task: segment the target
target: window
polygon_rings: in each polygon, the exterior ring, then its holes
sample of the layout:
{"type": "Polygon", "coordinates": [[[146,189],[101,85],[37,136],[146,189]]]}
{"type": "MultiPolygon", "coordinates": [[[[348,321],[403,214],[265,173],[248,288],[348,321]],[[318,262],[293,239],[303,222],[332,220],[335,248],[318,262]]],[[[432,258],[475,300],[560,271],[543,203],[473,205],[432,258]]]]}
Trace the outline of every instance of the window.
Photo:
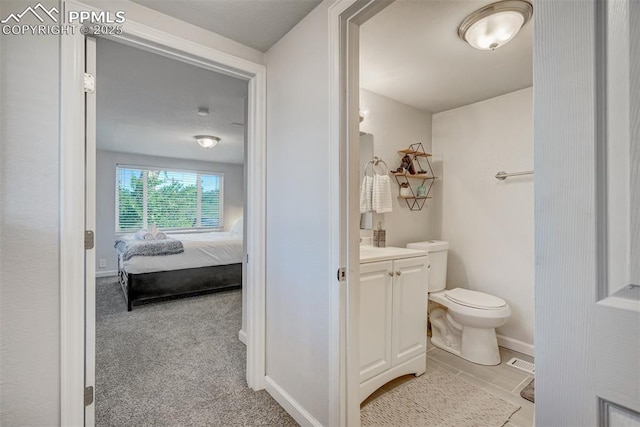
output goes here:
{"type": "Polygon", "coordinates": [[[223,225],[223,174],[207,173],[149,168],[128,167],[117,165],[116,170],[116,232],[127,232],[145,228],[154,223],[161,229],[220,229],[223,225]]]}

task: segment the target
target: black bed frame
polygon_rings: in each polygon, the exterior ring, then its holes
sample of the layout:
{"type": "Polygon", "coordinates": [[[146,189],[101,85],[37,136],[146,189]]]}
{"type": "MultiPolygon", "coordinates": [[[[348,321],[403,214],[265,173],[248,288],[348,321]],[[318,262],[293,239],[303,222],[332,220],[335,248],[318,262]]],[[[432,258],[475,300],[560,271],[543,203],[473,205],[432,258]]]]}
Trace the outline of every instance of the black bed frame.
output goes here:
{"type": "Polygon", "coordinates": [[[242,284],[242,263],[234,264],[176,270],[137,274],[128,274],[119,262],[118,276],[126,301],[128,311],[132,311],[134,305],[140,305],[148,303],[193,296],[234,289],[240,289],[242,284]]]}

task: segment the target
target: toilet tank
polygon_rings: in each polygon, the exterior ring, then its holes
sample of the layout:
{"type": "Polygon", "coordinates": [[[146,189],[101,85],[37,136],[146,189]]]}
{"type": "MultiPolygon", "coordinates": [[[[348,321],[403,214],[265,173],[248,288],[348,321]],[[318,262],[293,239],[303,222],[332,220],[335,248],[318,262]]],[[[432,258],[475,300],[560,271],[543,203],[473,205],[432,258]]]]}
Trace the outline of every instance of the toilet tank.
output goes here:
{"type": "Polygon", "coordinates": [[[447,258],[449,243],[445,241],[430,240],[429,241],[410,243],[405,246],[410,249],[417,249],[425,251],[428,253],[430,266],[428,278],[428,292],[434,292],[444,290],[446,286],[447,264],[447,258]]]}

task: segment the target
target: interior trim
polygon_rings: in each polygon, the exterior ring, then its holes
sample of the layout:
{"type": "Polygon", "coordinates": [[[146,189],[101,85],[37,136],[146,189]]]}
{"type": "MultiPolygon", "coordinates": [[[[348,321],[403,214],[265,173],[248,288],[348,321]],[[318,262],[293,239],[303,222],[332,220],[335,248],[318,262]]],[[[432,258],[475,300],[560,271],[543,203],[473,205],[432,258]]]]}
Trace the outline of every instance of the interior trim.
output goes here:
{"type": "Polygon", "coordinates": [[[498,345],[505,348],[521,353],[525,354],[532,357],[535,357],[535,348],[533,344],[530,344],[513,338],[498,334],[497,337],[498,345]]]}
{"type": "Polygon", "coordinates": [[[113,277],[111,276],[115,277],[118,275],[118,271],[116,270],[107,270],[103,271],[96,271],[95,276],[96,278],[113,277]]]}
{"type": "Polygon", "coordinates": [[[330,248],[331,271],[335,272],[342,267],[347,268],[346,282],[335,281],[331,285],[330,303],[329,358],[329,426],[360,426],[358,329],[359,313],[357,302],[359,298],[359,226],[359,212],[357,208],[357,199],[348,195],[358,194],[359,168],[350,166],[352,158],[357,157],[359,143],[359,26],[392,3],[395,0],[337,0],[328,9],[329,29],[329,125],[330,135],[329,153],[330,195],[330,248]]]}
{"type": "Polygon", "coordinates": [[[272,379],[270,377],[266,376],[265,380],[266,390],[301,426],[322,427],[322,424],[316,419],[301,405],[272,379]]]}

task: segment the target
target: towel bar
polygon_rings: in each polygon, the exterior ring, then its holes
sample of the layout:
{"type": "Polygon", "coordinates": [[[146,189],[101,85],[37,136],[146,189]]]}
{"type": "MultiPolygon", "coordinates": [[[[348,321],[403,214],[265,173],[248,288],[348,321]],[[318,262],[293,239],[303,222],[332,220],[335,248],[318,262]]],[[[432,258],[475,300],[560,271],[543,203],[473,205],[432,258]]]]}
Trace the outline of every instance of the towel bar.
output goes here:
{"type": "Polygon", "coordinates": [[[528,171],[516,172],[508,173],[504,171],[499,171],[495,176],[496,179],[503,181],[507,178],[509,177],[516,176],[529,175],[533,175],[535,171],[528,171]]]}

